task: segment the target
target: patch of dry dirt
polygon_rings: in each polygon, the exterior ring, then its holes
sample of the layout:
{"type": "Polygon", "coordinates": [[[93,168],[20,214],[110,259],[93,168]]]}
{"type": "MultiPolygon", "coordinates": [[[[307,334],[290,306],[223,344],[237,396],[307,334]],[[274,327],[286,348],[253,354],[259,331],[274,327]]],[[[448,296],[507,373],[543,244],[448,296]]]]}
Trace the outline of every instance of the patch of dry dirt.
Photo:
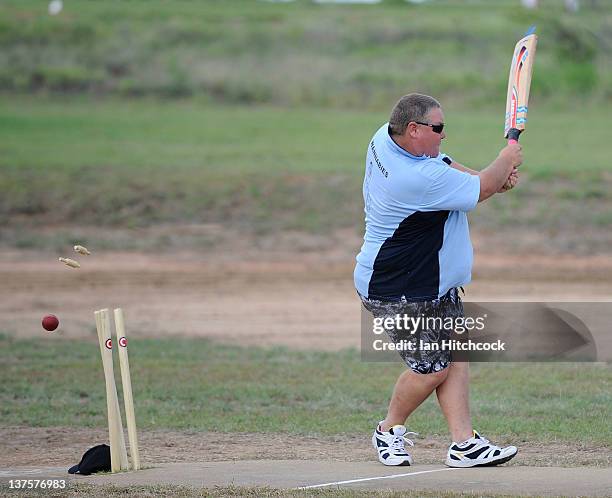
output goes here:
{"type": "MultiPolygon", "coordinates": [[[[376,457],[368,435],[319,437],[291,436],[284,434],[251,434],[241,433],[225,434],[210,432],[178,431],[139,431],[139,442],[142,464],[148,466],[163,463],[266,459],[275,459],[358,461],[373,461],[376,457]],[[338,444],[344,449],[340,454],[337,450],[338,444]]],[[[0,429],[0,450],[3,467],[64,465],[68,468],[78,462],[82,454],[90,447],[107,441],[108,433],[105,429],[55,427],[49,428],[8,427],[0,429]]],[[[517,465],[563,467],[596,466],[612,466],[612,449],[591,444],[543,443],[534,444],[527,441],[508,440],[498,441],[503,444],[516,444],[519,448],[519,454],[510,464],[517,465]]],[[[440,437],[417,438],[412,453],[418,464],[438,464],[444,461],[449,441],[440,437]]]]}
{"type": "MultiPolygon", "coordinates": [[[[346,347],[359,347],[360,306],[352,282],[355,245],[354,241],[345,246],[323,252],[306,251],[301,253],[258,249],[206,254],[180,253],[160,255],[95,251],[88,257],[80,257],[82,269],[70,269],[59,263],[55,253],[0,251],[0,331],[19,337],[38,337],[45,333],[40,324],[43,314],[52,313],[60,317],[60,327],[54,335],[73,338],[95,335],[93,311],[103,308],[123,307],[130,336],[164,337],[171,336],[201,336],[218,340],[261,345],[283,344],[290,347],[335,350],[346,347]]],[[[581,257],[569,255],[506,254],[492,251],[476,237],[476,256],[472,283],[467,288],[466,300],[479,301],[526,300],[539,301],[609,301],[612,296],[612,255],[581,257]]]]}

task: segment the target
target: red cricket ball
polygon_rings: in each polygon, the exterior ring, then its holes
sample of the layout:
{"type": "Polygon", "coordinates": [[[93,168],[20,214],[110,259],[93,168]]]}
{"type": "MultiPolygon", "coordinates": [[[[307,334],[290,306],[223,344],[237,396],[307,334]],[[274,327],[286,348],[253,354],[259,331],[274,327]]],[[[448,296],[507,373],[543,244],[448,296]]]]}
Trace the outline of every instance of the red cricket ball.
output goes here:
{"type": "Polygon", "coordinates": [[[53,331],[57,328],[59,324],[59,320],[58,319],[55,315],[50,314],[45,316],[44,316],[42,320],[42,325],[45,330],[49,331],[53,331]]]}

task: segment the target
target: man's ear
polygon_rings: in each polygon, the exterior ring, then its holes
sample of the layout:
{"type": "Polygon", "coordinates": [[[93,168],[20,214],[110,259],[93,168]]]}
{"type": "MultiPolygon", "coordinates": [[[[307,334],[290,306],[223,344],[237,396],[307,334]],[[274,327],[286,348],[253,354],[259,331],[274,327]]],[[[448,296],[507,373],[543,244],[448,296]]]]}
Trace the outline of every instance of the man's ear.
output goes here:
{"type": "Polygon", "coordinates": [[[418,127],[416,123],[414,122],[409,122],[406,128],[405,136],[412,138],[416,138],[418,127]]]}

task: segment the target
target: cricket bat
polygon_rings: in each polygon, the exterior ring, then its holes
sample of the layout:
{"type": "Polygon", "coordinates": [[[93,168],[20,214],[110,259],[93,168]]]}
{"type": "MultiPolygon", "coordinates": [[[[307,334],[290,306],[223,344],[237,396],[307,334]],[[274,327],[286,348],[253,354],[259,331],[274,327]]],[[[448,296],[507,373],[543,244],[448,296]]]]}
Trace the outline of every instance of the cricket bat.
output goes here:
{"type": "Polygon", "coordinates": [[[537,37],[535,33],[535,26],[532,26],[523,37],[515,46],[509,76],[506,106],[504,130],[504,137],[508,139],[508,143],[514,143],[518,142],[519,136],[526,126],[528,107],[528,102],[537,42],[537,37]]]}

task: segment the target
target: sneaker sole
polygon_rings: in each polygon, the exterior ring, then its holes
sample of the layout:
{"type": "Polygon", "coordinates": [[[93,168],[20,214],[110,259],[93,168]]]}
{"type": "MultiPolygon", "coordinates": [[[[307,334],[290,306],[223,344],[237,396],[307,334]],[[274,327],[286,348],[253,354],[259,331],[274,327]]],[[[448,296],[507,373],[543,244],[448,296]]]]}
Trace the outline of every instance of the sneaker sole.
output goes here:
{"type": "Polygon", "coordinates": [[[498,460],[494,460],[489,462],[484,463],[480,463],[465,465],[459,465],[455,462],[449,464],[448,459],[445,463],[448,467],[457,468],[462,468],[485,467],[490,467],[499,465],[508,462],[518,454],[518,450],[514,454],[504,457],[498,460]]]}
{"type": "Polygon", "coordinates": [[[409,461],[405,461],[401,463],[397,464],[392,464],[386,463],[382,461],[379,458],[379,462],[384,465],[387,466],[394,466],[392,467],[401,466],[411,466],[410,462],[409,461]]]}

